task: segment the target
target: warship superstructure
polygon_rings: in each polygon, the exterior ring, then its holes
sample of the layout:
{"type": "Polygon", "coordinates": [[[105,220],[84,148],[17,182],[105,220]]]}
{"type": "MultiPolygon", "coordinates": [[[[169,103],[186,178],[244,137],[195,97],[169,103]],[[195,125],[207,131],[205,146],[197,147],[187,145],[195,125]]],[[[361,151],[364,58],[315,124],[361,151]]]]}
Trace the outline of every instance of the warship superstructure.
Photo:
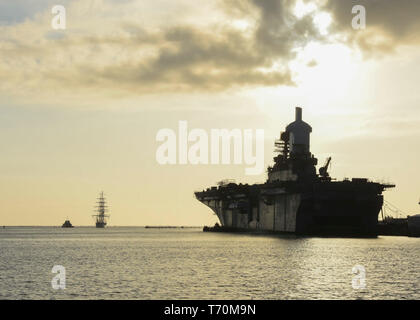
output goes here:
{"type": "Polygon", "coordinates": [[[108,208],[106,204],[106,200],[103,192],[101,192],[99,198],[98,196],[96,210],[97,210],[97,214],[92,216],[96,219],[96,228],[103,228],[107,225],[106,219],[110,216],[105,214],[108,210],[108,208]]]}
{"type": "Polygon", "coordinates": [[[251,185],[247,184],[223,183],[195,193],[197,199],[212,209],[219,219],[221,226],[213,229],[217,231],[260,231],[290,233],[302,235],[322,235],[376,237],[378,233],[378,216],[383,204],[383,191],[396,185],[372,182],[365,178],[356,178],[337,181],[329,176],[328,169],[331,158],[316,173],[317,160],[310,151],[310,134],[312,130],[311,126],[302,120],[302,108],[296,107],[295,122],[290,123],[275,142],[275,150],[277,154],[274,158],[274,165],[267,168],[268,176],[266,183],[251,185]]]}

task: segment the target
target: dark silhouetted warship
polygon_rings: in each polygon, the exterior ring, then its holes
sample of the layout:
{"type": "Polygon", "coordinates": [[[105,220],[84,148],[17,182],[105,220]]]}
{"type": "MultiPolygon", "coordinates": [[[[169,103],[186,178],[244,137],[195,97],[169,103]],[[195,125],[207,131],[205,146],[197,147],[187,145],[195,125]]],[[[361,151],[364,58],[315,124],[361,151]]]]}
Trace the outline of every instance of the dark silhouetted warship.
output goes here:
{"type": "Polygon", "coordinates": [[[105,211],[106,213],[108,210],[108,208],[106,204],[106,200],[102,191],[97,201],[97,206],[96,206],[98,214],[92,216],[96,218],[96,228],[104,228],[106,225],[107,224],[106,219],[107,217],[108,219],[109,215],[105,215],[105,211]]]}
{"type": "Polygon", "coordinates": [[[290,123],[275,144],[277,154],[274,158],[274,165],[268,168],[268,179],[264,184],[250,184],[222,183],[201,192],[195,192],[196,198],[213,210],[218,217],[221,225],[217,224],[211,228],[205,227],[204,231],[257,231],[287,233],[302,235],[376,237],[378,233],[378,216],[383,204],[382,192],[387,188],[395,187],[395,185],[372,182],[365,178],[356,178],[337,181],[329,176],[328,169],[331,158],[316,172],[317,159],[310,153],[310,134],[312,130],[311,126],[302,120],[302,108],[296,108],[296,118],[294,122],[290,123]]]}

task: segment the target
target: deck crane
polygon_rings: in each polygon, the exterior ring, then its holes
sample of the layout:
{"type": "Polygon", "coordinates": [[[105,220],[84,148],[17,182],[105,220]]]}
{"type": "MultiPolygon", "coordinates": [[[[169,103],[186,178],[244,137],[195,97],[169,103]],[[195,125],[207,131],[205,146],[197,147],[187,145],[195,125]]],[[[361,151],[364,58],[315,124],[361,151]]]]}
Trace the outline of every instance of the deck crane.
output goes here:
{"type": "Polygon", "coordinates": [[[328,157],[325,162],[324,166],[320,167],[319,170],[319,174],[321,178],[321,179],[326,180],[331,180],[330,176],[329,178],[328,167],[330,166],[331,162],[331,157],[328,157]]]}

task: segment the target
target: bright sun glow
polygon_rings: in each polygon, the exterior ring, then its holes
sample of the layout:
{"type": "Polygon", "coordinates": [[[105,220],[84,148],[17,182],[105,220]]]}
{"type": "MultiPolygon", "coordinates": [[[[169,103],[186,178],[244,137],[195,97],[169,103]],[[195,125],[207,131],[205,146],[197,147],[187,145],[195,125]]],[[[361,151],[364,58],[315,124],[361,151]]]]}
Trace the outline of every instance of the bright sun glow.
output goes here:
{"type": "Polygon", "coordinates": [[[351,81],[355,71],[355,62],[352,56],[351,51],[347,46],[336,44],[327,45],[313,42],[306,46],[303,50],[298,53],[298,58],[289,65],[294,74],[294,80],[305,87],[307,83],[315,91],[323,88],[327,86],[334,92],[340,92],[344,86],[343,82],[351,81]]]}
{"type": "Polygon", "coordinates": [[[317,114],[324,113],[335,114],[345,112],[345,108],[335,108],[335,104],[343,104],[354,100],[354,93],[353,88],[357,88],[357,84],[360,83],[360,62],[357,56],[352,53],[351,49],[344,45],[334,44],[323,44],[316,42],[312,42],[303,49],[299,51],[295,60],[289,64],[296,87],[291,86],[289,87],[280,86],[267,88],[260,88],[252,91],[249,95],[256,99],[257,104],[261,111],[270,114],[277,114],[282,111],[279,107],[279,100],[284,105],[305,105],[306,110],[316,110],[317,114]]]}

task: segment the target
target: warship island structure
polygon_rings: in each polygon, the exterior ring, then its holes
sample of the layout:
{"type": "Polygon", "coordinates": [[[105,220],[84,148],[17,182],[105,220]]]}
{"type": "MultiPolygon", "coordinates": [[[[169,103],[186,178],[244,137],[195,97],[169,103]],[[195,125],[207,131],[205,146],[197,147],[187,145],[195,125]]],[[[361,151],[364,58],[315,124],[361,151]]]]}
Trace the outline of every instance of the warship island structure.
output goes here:
{"type": "Polygon", "coordinates": [[[103,192],[101,192],[99,198],[98,196],[96,210],[97,210],[97,214],[92,216],[95,218],[96,222],[96,228],[103,228],[107,225],[106,218],[110,217],[104,213],[108,211],[108,208],[106,204],[106,200],[103,192]]]}
{"type": "Polygon", "coordinates": [[[378,216],[383,204],[382,192],[387,188],[395,187],[395,185],[372,182],[365,178],[345,179],[341,181],[336,181],[329,176],[328,169],[331,158],[316,172],[317,159],[310,153],[310,134],[312,130],[311,126],[302,120],[302,108],[296,107],[296,120],[288,125],[275,144],[277,154],[274,158],[274,165],[267,168],[268,176],[266,183],[252,185],[231,183],[223,183],[200,192],[195,192],[196,198],[212,209],[219,219],[221,226],[217,224],[212,228],[205,227],[204,231],[254,231],[288,233],[303,235],[374,237],[378,236],[378,216]]]}

